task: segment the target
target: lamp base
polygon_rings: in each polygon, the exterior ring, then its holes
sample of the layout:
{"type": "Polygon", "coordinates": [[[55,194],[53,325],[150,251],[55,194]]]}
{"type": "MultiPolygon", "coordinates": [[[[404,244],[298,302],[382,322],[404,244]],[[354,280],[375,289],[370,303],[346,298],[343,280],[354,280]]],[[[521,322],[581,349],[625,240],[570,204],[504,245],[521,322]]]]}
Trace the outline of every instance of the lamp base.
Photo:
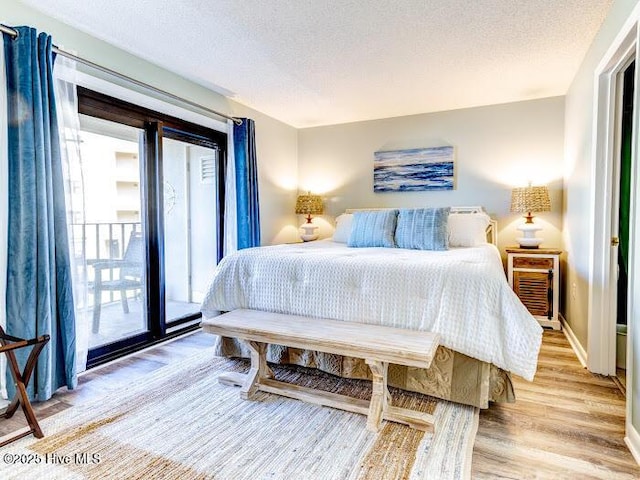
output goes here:
{"type": "Polygon", "coordinates": [[[516,240],[518,243],[520,248],[525,249],[537,249],[543,241],[544,240],[539,238],[533,239],[533,240],[524,238],[517,238],[516,240]]]}
{"type": "Polygon", "coordinates": [[[299,237],[305,242],[310,241],[317,240],[319,236],[315,231],[319,228],[311,223],[307,223],[299,227],[304,231],[299,237]]]}
{"type": "Polygon", "coordinates": [[[516,240],[519,244],[521,248],[525,248],[534,249],[538,248],[544,239],[535,236],[537,231],[542,230],[542,228],[532,223],[526,223],[517,227],[518,230],[522,231],[524,237],[517,238],[516,240]]]}

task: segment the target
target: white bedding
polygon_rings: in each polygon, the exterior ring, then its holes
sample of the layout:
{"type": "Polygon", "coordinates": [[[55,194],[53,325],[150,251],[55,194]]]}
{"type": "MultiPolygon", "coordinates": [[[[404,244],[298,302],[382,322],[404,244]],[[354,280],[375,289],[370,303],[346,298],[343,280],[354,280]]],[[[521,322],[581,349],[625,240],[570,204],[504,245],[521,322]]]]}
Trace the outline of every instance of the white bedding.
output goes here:
{"type": "Polygon", "coordinates": [[[225,257],[216,270],[202,306],[203,316],[214,317],[218,312],[244,308],[400,327],[439,333],[444,346],[532,380],[535,372],[542,335],[542,328],[518,299],[507,283],[498,251],[495,246],[488,244],[477,247],[461,248],[435,252],[392,248],[349,248],[345,244],[328,241],[317,241],[303,244],[283,245],[246,249],[225,257]]]}

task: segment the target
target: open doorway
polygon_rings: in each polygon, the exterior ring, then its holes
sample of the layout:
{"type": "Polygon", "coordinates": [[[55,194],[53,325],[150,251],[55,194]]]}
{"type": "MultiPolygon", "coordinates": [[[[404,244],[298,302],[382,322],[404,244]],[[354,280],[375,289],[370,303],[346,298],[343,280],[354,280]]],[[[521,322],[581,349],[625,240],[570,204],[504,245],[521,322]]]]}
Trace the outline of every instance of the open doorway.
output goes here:
{"type": "Polygon", "coordinates": [[[625,441],[636,458],[640,458],[640,373],[638,360],[640,353],[640,251],[640,173],[638,159],[638,126],[640,122],[639,89],[631,83],[638,73],[638,26],[636,13],[596,68],[596,101],[592,180],[593,190],[591,210],[591,254],[589,273],[588,345],[587,366],[591,372],[611,376],[617,381],[617,374],[623,375],[624,385],[620,383],[626,393],[625,441]],[[620,230],[625,224],[619,220],[621,203],[628,206],[627,271],[619,266],[620,230]],[[628,156],[629,202],[620,199],[624,184],[621,180],[624,156],[628,156]],[[619,362],[627,367],[626,371],[616,369],[617,353],[623,354],[623,348],[616,348],[621,344],[626,346],[626,361],[619,362]],[[623,325],[625,311],[627,315],[627,335],[617,335],[618,324],[623,325]],[[618,289],[623,289],[626,283],[628,292],[625,301],[623,293],[618,299],[618,289]],[[627,94],[627,115],[623,115],[625,101],[625,85],[627,94]],[[623,116],[628,117],[625,121],[626,143],[623,134],[623,116]],[[619,270],[628,275],[619,282],[619,270]],[[630,151],[630,155],[625,155],[625,149],[630,151]]]}
{"type": "Polygon", "coordinates": [[[618,199],[614,207],[617,211],[613,212],[612,216],[617,224],[613,226],[614,233],[612,245],[617,247],[616,318],[616,376],[622,388],[626,390],[626,357],[628,314],[629,243],[632,150],[634,107],[635,72],[635,59],[627,66],[618,73],[618,92],[620,96],[617,105],[618,130],[617,135],[618,154],[616,160],[617,193],[614,197],[618,199]]]}

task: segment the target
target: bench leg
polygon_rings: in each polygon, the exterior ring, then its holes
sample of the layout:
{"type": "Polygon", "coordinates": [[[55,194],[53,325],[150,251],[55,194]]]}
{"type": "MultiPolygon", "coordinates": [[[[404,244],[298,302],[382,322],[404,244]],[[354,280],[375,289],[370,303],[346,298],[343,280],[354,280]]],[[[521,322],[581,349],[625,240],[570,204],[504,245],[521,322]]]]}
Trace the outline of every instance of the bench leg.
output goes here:
{"type": "Polygon", "coordinates": [[[246,399],[251,399],[259,389],[260,380],[267,378],[274,376],[273,375],[266,362],[266,354],[267,344],[259,342],[245,341],[244,343],[248,346],[251,356],[251,367],[244,384],[241,389],[241,398],[246,399]]]}
{"type": "Polygon", "coordinates": [[[379,431],[384,416],[390,404],[390,395],[387,386],[387,381],[388,363],[374,360],[365,359],[371,370],[373,378],[372,391],[372,396],[369,409],[367,424],[367,429],[375,432],[379,431]]]}
{"type": "Polygon", "coordinates": [[[228,385],[241,387],[241,398],[250,400],[258,390],[283,396],[319,405],[327,406],[361,414],[367,415],[367,429],[374,432],[380,431],[383,419],[408,425],[413,428],[424,431],[434,431],[434,417],[430,414],[399,407],[393,406],[387,385],[388,373],[388,363],[369,359],[365,360],[372,372],[373,380],[371,401],[362,400],[342,395],[326,392],[273,380],[273,375],[266,362],[266,344],[255,342],[245,342],[249,347],[251,354],[251,368],[247,375],[234,372],[229,372],[219,376],[219,382],[228,385]]]}

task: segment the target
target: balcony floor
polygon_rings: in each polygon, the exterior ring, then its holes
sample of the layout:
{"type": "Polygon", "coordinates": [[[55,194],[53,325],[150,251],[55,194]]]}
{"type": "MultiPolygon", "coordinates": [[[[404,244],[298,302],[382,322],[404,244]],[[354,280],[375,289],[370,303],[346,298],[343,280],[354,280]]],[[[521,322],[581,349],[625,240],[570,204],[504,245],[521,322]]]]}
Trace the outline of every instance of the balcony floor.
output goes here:
{"type": "MultiPolygon", "coordinates": [[[[130,298],[128,302],[129,308],[129,314],[124,314],[120,301],[102,305],[100,319],[100,328],[97,334],[90,332],[89,343],[89,349],[99,346],[141,333],[147,330],[146,323],[146,318],[143,314],[143,303],[138,299],[130,298]]],[[[171,301],[166,301],[166,315],[168,321],[177,318],[200,311],[200,304],[194,303],[171,301]]],[[[86,318],[91,322],[91,311],[86,318]]]]}

